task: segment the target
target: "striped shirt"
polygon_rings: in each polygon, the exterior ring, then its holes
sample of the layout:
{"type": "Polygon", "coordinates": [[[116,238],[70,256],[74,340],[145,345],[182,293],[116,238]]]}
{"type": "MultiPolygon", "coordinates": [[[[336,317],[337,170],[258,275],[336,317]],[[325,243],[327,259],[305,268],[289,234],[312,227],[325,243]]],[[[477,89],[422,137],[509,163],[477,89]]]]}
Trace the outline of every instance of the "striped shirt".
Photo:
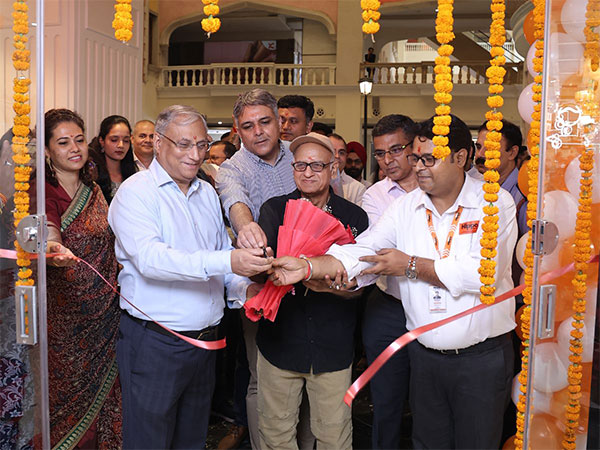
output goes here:
{"type": "Polygon", "coordinates": [[[216,186],[222,206],[229,221],[230,219],[230,208],[235,204],[240,202],[248,206],[251,211],[254,221],[258,221],[260,208],[264,202],[273,197],[289,194],[296,189],[292,168],[293,156],[289,149],[289,143],[280,142],[280,151],[274,165],[269,164],[256,155],[247,150],[244,146],[230,158],[221,165],[217,175],[216,186]]]}

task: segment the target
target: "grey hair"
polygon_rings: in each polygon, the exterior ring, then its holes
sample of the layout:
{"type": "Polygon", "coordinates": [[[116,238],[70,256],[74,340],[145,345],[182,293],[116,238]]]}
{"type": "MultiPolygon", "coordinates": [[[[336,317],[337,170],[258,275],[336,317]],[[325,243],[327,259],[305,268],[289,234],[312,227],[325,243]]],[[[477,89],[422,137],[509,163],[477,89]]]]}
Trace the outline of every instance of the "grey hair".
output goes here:
{"type": "Polygon", "coordinates": [[[277,101],[271,93],[263,89],[256,88],[239,95],[233,107],[233,115],[235,120],[237,121],[243,112],[244,108],[248,106],[257,106],[259,105],[269,107],[273,112],[276,118],[279,118],[278,112],[277,101]]]}
{"type": "Polygon", "coordinates": [[[193,107],[185,105],[171,105],[160,112],[157,118],[155,126],[155,132],[162,134],[164,134],[168,126],[173,122],[175,122],[179,125],[188,125],[196,122],[197,121],[201,121],[206,129],[208,129],[206,122],[205,117],[193,107]]]}

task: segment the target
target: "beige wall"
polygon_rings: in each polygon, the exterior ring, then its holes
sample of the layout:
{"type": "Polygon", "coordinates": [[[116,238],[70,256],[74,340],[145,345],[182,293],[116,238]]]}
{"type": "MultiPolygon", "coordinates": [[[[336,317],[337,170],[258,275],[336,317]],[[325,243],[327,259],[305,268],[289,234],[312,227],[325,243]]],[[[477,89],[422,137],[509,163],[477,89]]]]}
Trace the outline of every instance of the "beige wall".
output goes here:
{"type": "Polygon", "coordinates": [[[323,24],[313,20],[303,19],[302,60],[304,64],[311,64],[332,63],[336,63],[336,42],[329,34],[327,30],[323,24]]]}
{"type": "MultiPolygon", "coordinates": [[[[45,1],[45,87],[44,110],[61,107],[74,109],[82,115],[86,123],[88,138],[94,136],[103,117],[112,114],[121,114],[128,118],[136,118],[141,110],[142,98],[141,68],[142,58],[142,28],[134,28],[134,37],[129,43],[124,44],[116,40],[111,25],[114,11],[112,3],[107,1],[80,0],[75,2],[68,0],[45,1]]],[[[1,93],[3,101],[0,111],[0,123],[4,132],[10,125],[14,116],[12,108],[12,81],[16,74],[11,62],[12,50],[12,22],[3,21],[0,30],[0,40],[2,47],[3,69],[0,73],[1,93]]],[[[32,67],[28,74],[32,81],[31,91],[32,121],[35,125],[36,97],[36,80],[35,63],[36,53],[35,28],[30,27],[29,44],[32,51],[32,67]]],[[[133,18],[138,27],[142,22],[142,0],[132,0],[133,18]]],[[[11,2],[0,2],[0,15],[10,17],[11,2]]],[[[29,2],[30,23],[35,21],[35,2],[29,2]]]]}

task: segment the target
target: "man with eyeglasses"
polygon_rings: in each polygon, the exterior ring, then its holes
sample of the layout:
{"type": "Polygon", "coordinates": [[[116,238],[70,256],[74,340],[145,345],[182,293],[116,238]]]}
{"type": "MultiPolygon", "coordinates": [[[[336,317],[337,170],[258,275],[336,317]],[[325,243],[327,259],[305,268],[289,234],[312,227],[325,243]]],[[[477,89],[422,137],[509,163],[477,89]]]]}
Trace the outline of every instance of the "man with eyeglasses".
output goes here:
{"type": "MultiPolygon", "coordinates": [[[[375,158],[387,177],[368,188],[363,197],[362,207],[368,215],[370,227],[374,226],[387,208],[398,198],[403,197],[418,187],[416,175],[406,156],[410,152],[417,127],[413,120],[404,115],[394,114],[381,118],[374,127],[372,132],[375,158]]],[[[389,449],[400,448],[402,437],[402,419],[409,387],[410,367],[407,349],[402,349],[381,369],[370,384],[373,409],[372,449],[389,449]]],[[[399,336],[406,333],[406,318],[396,277],[381,276],[377,281],[377,287],[369,294],[364,315],[362,334],[368,363],[371,364],[384,349],[399,336]]]]}
{"type": "MultiPolygon", "coordinates": [[[[357,302],[360,292],[332,291],[332,279],[317,282],[306,280],[295,285],[294,291],[283,298],[275,321],[260,320],[257,337],[258,353],[258,406],[261,449],[296,448],[296,427],[304,385],[309,397],[311,430],[317,441],[317,448],[352,449],[351,409],[343,403],[344,392],[350,385],[357,302]]],[[[294,157],[294,178],[297,189],[290,194],[271,198],[261,208],[259,222],[267,237],[267,244],[276,251],[279,228],[283,223],[287,200],[302,198],[333,215],[357,235],[368,227],[368,217],[362,209],[335,194],[330,186],[334,159],[334,148],[328,138],[315,132],[294,139],[290,147],[294,157]]],[[[331,277],[341,284],[341,271],[331,277]]]]}
{"type": "MultiPolygon", "coordinates": [[[[421,124],[407,157],[415,169],[419,187],[393,203],[374,226],[357,238],[357,244],[331,247],[326,256],[306,260],[287,257],[273,261],[275,284],[290,284],[305,278],[310,264],[311,279],[323,279],[326,275],[333,276],[340,270],[347,270],[349,279],[359,287],[373,282],[377,275],[391,275],[397,278],[409,330],[449,317],[480,304],[480,268],[484,209],[489,204],[484,198],[483,183],[465,174],[464,168],[472,140],[469,127],[456,116],[452,116],[448,137],[451,154],[442,160],[433,157],[433,118],[421,124]]],[[[503,415],[509,400],[513,373],[513,351],[510,333],[515,326],[513,298],[423,334],[408,346],[410,358],[410,402],[413,420],[413,448],[499,448],[502,433],[503,415]]],[[[511,259],[517,236],[515,205],[509,193],[501,189],[498,194],[497,252],[495,258],[496,294],[512,289],[511,259]]]]}
{"type": "Polygon", "coordinates": [[[333,184],[341,182],[343,197],[347,200],[359,206],[361,206],[363,196],[366,190],[364,185],[347,174],[345,170],[348,152],[346,143],[343,137],[335,133],[328,135],[335,151],[335,160],[336,166],[334,172],[334,179],[333,184]]]}
{"type": "Polygon", "coordinates": [[[157,119],[154,139],[156,155],[148,170],[139,172],[122,184],[109,209],[109,222],[115,234],[116,257],[123,267],[119,276],[121,292],[135,307],[121,299],[122,312],[117,349],[117,357],[123,400],[123,448],[204,448],[215,380],[215,352],[195,347],[166,331],[159,323],[191,338],[209,341],[217,339],[217,326],[222,318],[225,305],[223,294],[226,287],[229,307],[241,307],[246,299],[256,294],[257,286],[245,278],[266,271],[270,266],[270,258],[264,258],[261,249],[233,249],[224,225],[218,198],[213,188],[196,177],[209,145],[206,123],[200,113],[188,106],[174,105],[161,112],[157,119]]]}
{"type": "MultiPolygon", "coordinates": [[[[216,185],[224,212],[237,236],[236,246],[240,248],[262,249],[267,247],[267,240],[264,232],[257,222],[260,208],[265,201],[273,197],[288,194],[296,188],[292,172],[292,156],[289,150],[289,143],[285,143],[280,140],[280,126],[276,99],[265,89],[254,89],[240,95],[234,104],[233,111],[234,125],[242,140],[242,147],[235,155],[220,166],[217,176],[216,185]]],[[[258,324],[250,321],[242,314],[243,332],[250,374],[250,379],[246,391],[246,403],[248,430],[252,447],[259,448],[258,430],[256,372],[256,347],[255,338],[258,324]]],[[[244,420],[236,417],[236,424],[228,435],[232,437],[231,441],[237,446],[245,431],[244,420]]]]}

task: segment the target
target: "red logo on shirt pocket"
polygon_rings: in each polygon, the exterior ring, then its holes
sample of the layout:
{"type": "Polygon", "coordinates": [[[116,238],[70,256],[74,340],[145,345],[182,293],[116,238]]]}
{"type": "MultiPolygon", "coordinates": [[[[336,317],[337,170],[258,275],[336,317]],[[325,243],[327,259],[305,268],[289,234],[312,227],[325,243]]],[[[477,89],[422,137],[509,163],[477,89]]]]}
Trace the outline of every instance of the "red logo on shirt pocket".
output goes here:
{"type": "Polygon", "coordinates": [[[459,227],[459,234],[471,234],[476,233],[478,229],[479,221],[473,221],[469,222],[461,223],[459,227]]]}

